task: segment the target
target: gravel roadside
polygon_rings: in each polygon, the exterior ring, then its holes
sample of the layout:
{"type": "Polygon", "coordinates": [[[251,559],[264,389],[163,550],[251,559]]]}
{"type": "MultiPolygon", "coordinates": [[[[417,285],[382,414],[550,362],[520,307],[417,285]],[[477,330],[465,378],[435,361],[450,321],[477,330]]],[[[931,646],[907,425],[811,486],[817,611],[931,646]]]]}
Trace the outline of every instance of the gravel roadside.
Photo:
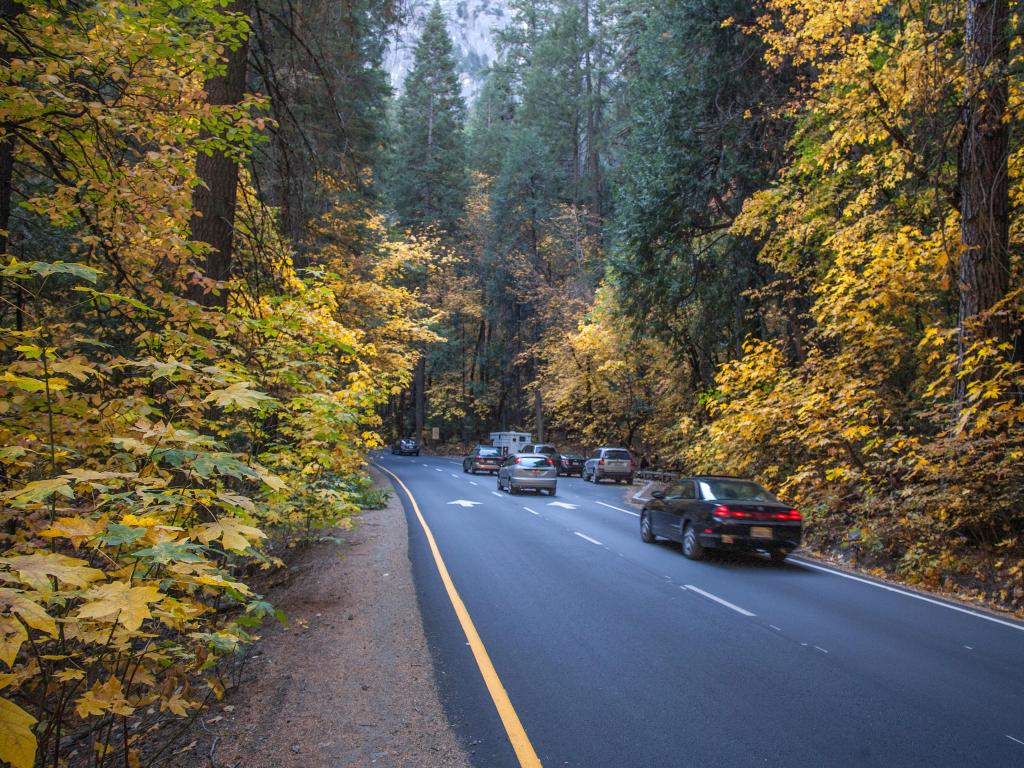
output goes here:
{"type": "MultiPolygon", "coordinates": [[[[248,662],[242,685],[199,717],[197,737],[189,758],[190,768],[347,768],[374,766],[385,768],[469,768],[469,760],[452,733],[436,688],[431,656],[425,639],[407,552],[407,524],[400,500],[391,491],[387,509],[363,512],[352,531],[343,533],[343,543],[322,543],[307,548],[292,564],[288,583],[272,591],[268,599],[287,613],[289,627],[267,625],[248,662]]],[[[371,470],[377,485],[390,491],[392,486],[375,470],[371,470]]]]}

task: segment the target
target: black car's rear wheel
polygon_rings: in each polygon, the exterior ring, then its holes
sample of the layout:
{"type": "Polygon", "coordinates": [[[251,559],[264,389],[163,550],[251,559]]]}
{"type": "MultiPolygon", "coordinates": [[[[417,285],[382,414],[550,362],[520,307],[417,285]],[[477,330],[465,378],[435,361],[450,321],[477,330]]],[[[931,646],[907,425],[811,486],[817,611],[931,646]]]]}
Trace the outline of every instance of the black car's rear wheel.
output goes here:
{"type": "Polygon", "coordinates": [[[508,483],[508,487],[507,490],[510,495],[516,495],[518,492],[518,490],[510,479],[508,483]]]}
{"type": "Polygon", "coordinates": [[[641,538],[644,543],[655,543],[656,539],[656,535],[654,534],[649,515],[646,511],[643,511],[641,515],[640,526],[641,538]]]}
{"type": "Polygon", "coordinates": [[[774,563],[780,563],[784,562],[788,555],[788,551],[780,549],[776,550],[772,550],[769,554],[770,559],[774,563]]]}
{"type": "Polygon", "coordinates": [[[683,553],[687,558],[695,561],[703,559],[705,551],[699,540],[695,530],[692,525],[687,524],[686,528],[683,534],[682,549],[683,553]]]}

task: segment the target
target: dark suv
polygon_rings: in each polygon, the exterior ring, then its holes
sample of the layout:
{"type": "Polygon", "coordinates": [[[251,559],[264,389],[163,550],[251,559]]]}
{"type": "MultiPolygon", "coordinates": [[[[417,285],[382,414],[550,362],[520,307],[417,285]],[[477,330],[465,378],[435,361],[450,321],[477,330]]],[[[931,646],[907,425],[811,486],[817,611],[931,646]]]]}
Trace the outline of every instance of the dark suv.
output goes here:
{"type": "Polygon", "coordinates": [[[653,543],[658,536],[681,542],[684,555],[693,560],[701,560],[707,548],[765,550],[774,562],[779,562],[800,545],[802,532],[802,516],[798,511],[783,503],[754,481],[726,476],[696,476],[676,480],[662,491],[655,491],[643,509],[640,520],[641,537],[644,542],[653,543]]]}
{"type": "Polygon", "coordinates": [[[397,455],[411,455],[418,456],[420,453],[420,447],[418,441],[413,438],[399,438],[392,443],[391,453],[397,455]]]}

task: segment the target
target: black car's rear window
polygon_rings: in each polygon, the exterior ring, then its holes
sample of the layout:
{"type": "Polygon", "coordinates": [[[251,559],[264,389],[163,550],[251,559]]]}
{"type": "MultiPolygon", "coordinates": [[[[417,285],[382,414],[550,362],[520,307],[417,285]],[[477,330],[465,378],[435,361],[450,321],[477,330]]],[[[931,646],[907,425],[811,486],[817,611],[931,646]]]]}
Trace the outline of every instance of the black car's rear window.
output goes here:
{"type": "Polygon", "coordinates": [[[605,459],[622,460],[628,460],[631,458],[629,452],[625,450],[610,450],[605,453],[605,459]]]}
{"type": "Polygon", "coordinates": [[[755,482],[735,479],[706,479],[699,481],[702,495],[705,499],[751,500],[756,501],[777,501],[776,497],[755,482]]]}
{"type": "Polygon", "coordinates": [[[581,455],[573,454],[562,454],[562,457],[569,460],[578,461],[582,460],[583,457],[581,455]]]}
{"type": "Polygon", "coordinates": [[[481,447],[478,454],[481,457],[499,457],[501,454],[499,450],[495,448],[489,447],[481,447]]]}
{"type": "Polygon", "coordinates": [[[534,452],[540,454],[553,455],[557,452],[554,446],[546,445],[539,445],[535,447],[534,452]]]}
{"type": "Polygon", "coordinates": [[[536,457],[520,457],[519,464],[524,467],[530,467],[534,468],[539,467],[547,467],[551,466],[549,459],[536,457]]]}

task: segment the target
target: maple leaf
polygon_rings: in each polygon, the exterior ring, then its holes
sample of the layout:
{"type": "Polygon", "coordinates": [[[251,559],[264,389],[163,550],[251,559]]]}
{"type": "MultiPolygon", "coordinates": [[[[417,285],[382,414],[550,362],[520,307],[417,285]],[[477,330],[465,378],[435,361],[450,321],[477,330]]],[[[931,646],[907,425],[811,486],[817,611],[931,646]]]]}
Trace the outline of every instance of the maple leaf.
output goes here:
{"type": "Polygon", "coordinates": [[[134,708],[130,706],[124,695],[120,681],[115,677],[111,677],[104,683],[95,682],[91,689],[83,694],[76,702],[76,711],[82,719],[94,715],[98,716],[109,712],[120,715],[129,715],[134,712],[134,708]]]}
{"type": "Polygon", "coordinates": [[[4,661],[8,668],[13,668],[18,653],[23,643],[28,640],[28,634],[23,624],[14,617],[0,616],[0,660],[4,661]]]}
{"type": "Polygon", "coordinates": [[[31,728],[36,722],[35,718],[18,706],[6,699],[0,698],[0,760],[6,761],[14,768],[30,768],[34,766],[37,747],[37,740],[31,728]]]}
{"type": "Polygon", "coordinates": [[[145,586],[133,587],[127,582],[117,581],[91,588],[85,595],[87,602],[80,607],[77,614],[78,618],[119,623],[131,632],[137,630],[144,620],[151,617],[149,604],[161,601],[165,596],[156,586],[145,586]]]}
{"type": "Polygon", "coordinates": [[[74,493],[67,478],[59,477],[31,482],[20,488],[5,492],[0,494],[0,498],[7,498],[17,503],[24,503],[44,500],[52,494],[57,493],[67,498],[73,498],[74,493]]]}
{"type": "Polygon", "coordinates": [[[250,389],[251,382],[243,381],[231,385],[224,389],[216,390],[209,393],[203,402],[212,402],[221,407],[232,405],[242,409],[249,409],[258,407],[261,402],[277,402],[274,398],[261,392],[250,389]]]}
{"type": "Polygon", "coordinates": [[[57,519],[50,528],[40,534],[46,538],[68,538],[76,549],[83,543],[93,538],[106,527],[105,522],[82,517],[66,517],[57,519]]]}
{"type": "Polygon", "coordinates": [[[230,517],[223,517],[215,522],[204,524],[200,529],[198,536],[199,540],[205,543],[220,539],[225,549],[240,553],[246,552],[250,547],[250,539],[259,539],[266,538],[265,534],[257,528],[245,525],[230,517]]]}
{"type": "Polygon", "coordinates": [[[63,583],[79,587],[86,587],[92,582],[103,578],[103,571],[87,566],[87,561],[56,553],[37,553],[28,555],[0,558],[0,564],[7,565],[12,571],[16,571],[21,581],[34,589],[44,592],[50,591],[52,587],[48,577],[53,576],[63,583]]]}
{"type": "Polygon", "coordinates": [[[52,637],[57,636],[57,627],[53,619],[44,608],[27,597],[25,593],[20,590],[5,588],[0,588],[0,609],[15,613],[30,627],[38,630],[52,637]]]}

